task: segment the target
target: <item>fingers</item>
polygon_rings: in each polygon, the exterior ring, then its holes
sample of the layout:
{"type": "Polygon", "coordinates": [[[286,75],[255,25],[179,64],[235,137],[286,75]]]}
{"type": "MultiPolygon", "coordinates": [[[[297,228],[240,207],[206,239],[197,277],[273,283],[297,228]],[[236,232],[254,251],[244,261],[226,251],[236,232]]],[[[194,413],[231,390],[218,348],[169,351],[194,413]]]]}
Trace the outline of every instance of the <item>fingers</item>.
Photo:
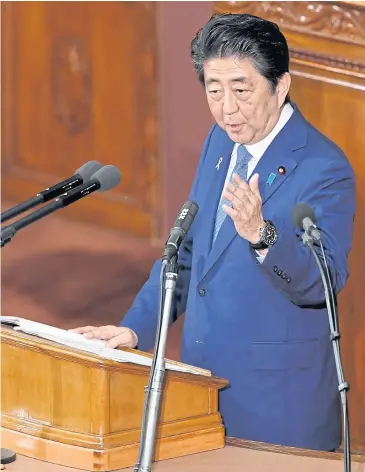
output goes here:
{"type": "Polygon", "coordinates": [[[222,207],[227,214],[233,219],[231,220],[238,221],[240,217],[240,215],[239,211],[238,211],[233,208],[232,208],[225,204],[223,204],[222,207]]]}
{"type": "Polygon", "coordinates": [[[259,188],[259,175],[260,174],[256,173],[251,178],[249,182],[249,186],[251,190],[255,195],[261,199],[259,188]]]}
{"type": "Polygon", "coordinates": [[[249,204],[253,205],[257,202],[257,198],[255,194],[251,190],[249,186],[243,181],[240,183],[237,182],[234,184],[231,183],[227,184],[224,196],[228,199],[227,194],[234,195],[245,204],[249,204]]]}
{"type": "Polygon", "coordinates": [[[111,326],[103,326],[99,327],[89,326],[84,326],[86,327],[82,327],[70,330],[71,331],[76,333],[81,334],[87,339],[92,339],[109,340],[113,335],[113,327],[111,326]]]}
{"type": "Polygon", "coordinates": [[[108,325],[108,326],[95,327],[93,326],[88,326],[71,329],[69,331],[83,335],[87,339],[96,339],[103,340],[107,341],[106,347],[112,348],[116,348],[120,346],[134,348],[138,343],[138,338],[136,334],[131,330],[127,328],[108,325]]]}
{"type": "Polygon", "coordinates": [[[126,328],[125,331],[116,336],[112,338],[106,343],[106,347],[114,349],[118,347],[126,347],[133,348],[137,345],[137,340],[133,332],[130,330],[126,328]]]}
{"type": "Polygon", "coordinates": [[[103,327],[95,328],[85,333],[84,336],[87,340],[88,339],[110,340],[114,333],[110,330],[110,328],[106,326],[107,327],[103,327]]]}
{"type": "Polygon", "coordinates": [[[261,198],[259,190],[258,181],[259,177],[258,174],[255,174],[250,181],[250,184],[248,184],[237,175],[235,174],[233,178],[234,183],[227,184],[226,189],[224,193],[224,197],[231,201],[235,208],[241,211],[244,207],[249,212],[259,205],[261,204],[261,198]]]}
{"type": "Polygon", "coordinates": [[[73,332],[78,334],[82,334],[87,333],[98,328],[91,326],[83,326],[85,327],[81,327],[68,330],[71,332],[73,332]]]}
{"type": "Polygon", "coordinates": [[[243,208],[246,204],[250,204],[251,203],[247,195],[238,191],[237,187],[235,187],[227,186],[227,190],[224,191],[223,196],[225,198],[231,202],[232,204],[235,203],[235,208],[239,209],[243,208]]]}
{"type": "MultiPolygon", "coordinates": [[[[224,193],[224,197],[232,203],[232,209],[233,209],[238,212],[237,213],[243,217],[248,217],[249,215],[250,206],[252,206],[248,199],[243,200],[239,198],[234,194],[224,193]]],[[[227,214],[227,209],[224,207],[231,208],[227,205],[223,205],[222,207],[226,212],[227,214]]]]}
{"type": "Polygon", "coordinates": [[[227,188],[227,191],[224,192],[223,196],[232,203],[233,207],[237,210],[245,212],[243,213],[249,212],[257,205],[257,201],[256,197],[251,192],[251,196],[248,192],[230,184],[227,188]]]}
{"type": "Polygon", "coordinates": [[[251,201],[253,196],[256,199],[261,199],[259,188],[259,174],[255,173],[250,180],[248,184],[243,180],[236,174],[233,175],[233,180],[236,185],[230,184],[226,187],[232,189],[231,191],[235,189],[239,192],[240,195],[246,195],[251,201]]]}

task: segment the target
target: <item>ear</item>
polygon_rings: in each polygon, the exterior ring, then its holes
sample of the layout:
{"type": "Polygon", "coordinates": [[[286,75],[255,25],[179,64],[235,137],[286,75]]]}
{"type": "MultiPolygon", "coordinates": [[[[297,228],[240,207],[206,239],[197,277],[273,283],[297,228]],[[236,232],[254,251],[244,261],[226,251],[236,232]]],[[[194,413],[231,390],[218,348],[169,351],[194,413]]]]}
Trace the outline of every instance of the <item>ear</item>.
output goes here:
{"type": "Polygon", "coordinates": [[[279,107],[281,107],[284,103],[285,99],[289,92],[291,84],[291,77],[290,75],[287,71],[284,75],[279,78],[278,83],[276,88],[276,92],[277,94],[279,107]]]}

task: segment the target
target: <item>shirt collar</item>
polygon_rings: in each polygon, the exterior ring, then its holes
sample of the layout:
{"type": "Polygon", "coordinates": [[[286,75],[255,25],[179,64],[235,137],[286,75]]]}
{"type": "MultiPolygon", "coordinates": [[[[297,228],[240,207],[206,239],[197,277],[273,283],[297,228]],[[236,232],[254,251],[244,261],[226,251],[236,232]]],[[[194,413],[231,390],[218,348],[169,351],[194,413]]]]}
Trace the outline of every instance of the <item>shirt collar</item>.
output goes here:
{"type": "MultiPolygon", "coordinates": [[[[260,159],[266,150],[277,135],[289,120],[294,111],[294,110],[290,103],[286,103],[281,112],[279,119],[277,123],[271,132],[262,140],[254,144],[248,145],[244,145],[248,151],[253,157],[256,160],[260,159]]],[[[236,143],[234,147],[233,152],[237,151],[239,144],[240,143],[236,143]]]]}

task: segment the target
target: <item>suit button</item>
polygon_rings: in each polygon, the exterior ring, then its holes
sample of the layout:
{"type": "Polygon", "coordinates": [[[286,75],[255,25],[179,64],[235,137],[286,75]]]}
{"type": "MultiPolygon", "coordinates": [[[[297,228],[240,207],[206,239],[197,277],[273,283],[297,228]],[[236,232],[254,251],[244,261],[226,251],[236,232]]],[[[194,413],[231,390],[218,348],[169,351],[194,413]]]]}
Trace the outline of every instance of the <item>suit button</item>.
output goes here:
{"type": "Polygon", "coordinates": [[[291,282],[291,278],[289,277],[287,277],[286,280],[289,284],[291,282]]]}
{"type": "Polygon", "coordinates": [[[287,279],[287,278],[285,273],[284,273],[280,276],[285,280],[287,279]]]}
{"type": "Polygon", "coordinates": [[[199,293],[200,296],[203,297],[206,295],[206,290],[204,288],[200,288],[198,293],[199,293]]]}
{"type": "Polygon", "coordinates": [[[281,270],[278,270],[277,273],[278,276],[281,276],[282,272],[281,270]]]}
{"type": "Polygon", "coordinates": [[[276,273],[278,269],[277,266],[276,267],[275,265],[273,269],[275,273],[276,273]]]}

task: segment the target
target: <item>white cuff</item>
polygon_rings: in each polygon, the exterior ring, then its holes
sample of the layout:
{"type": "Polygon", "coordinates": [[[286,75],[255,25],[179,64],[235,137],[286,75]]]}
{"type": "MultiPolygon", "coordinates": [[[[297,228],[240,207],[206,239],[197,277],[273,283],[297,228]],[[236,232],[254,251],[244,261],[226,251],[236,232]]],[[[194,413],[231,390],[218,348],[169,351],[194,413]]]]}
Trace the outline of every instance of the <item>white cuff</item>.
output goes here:
{"type": "Polygon", "coordinates": [[[258,256],[257,259],[261,265],[264,262],[266,255],[263,255],[261,254],[257,251],[255,251],[258,256]]]}

